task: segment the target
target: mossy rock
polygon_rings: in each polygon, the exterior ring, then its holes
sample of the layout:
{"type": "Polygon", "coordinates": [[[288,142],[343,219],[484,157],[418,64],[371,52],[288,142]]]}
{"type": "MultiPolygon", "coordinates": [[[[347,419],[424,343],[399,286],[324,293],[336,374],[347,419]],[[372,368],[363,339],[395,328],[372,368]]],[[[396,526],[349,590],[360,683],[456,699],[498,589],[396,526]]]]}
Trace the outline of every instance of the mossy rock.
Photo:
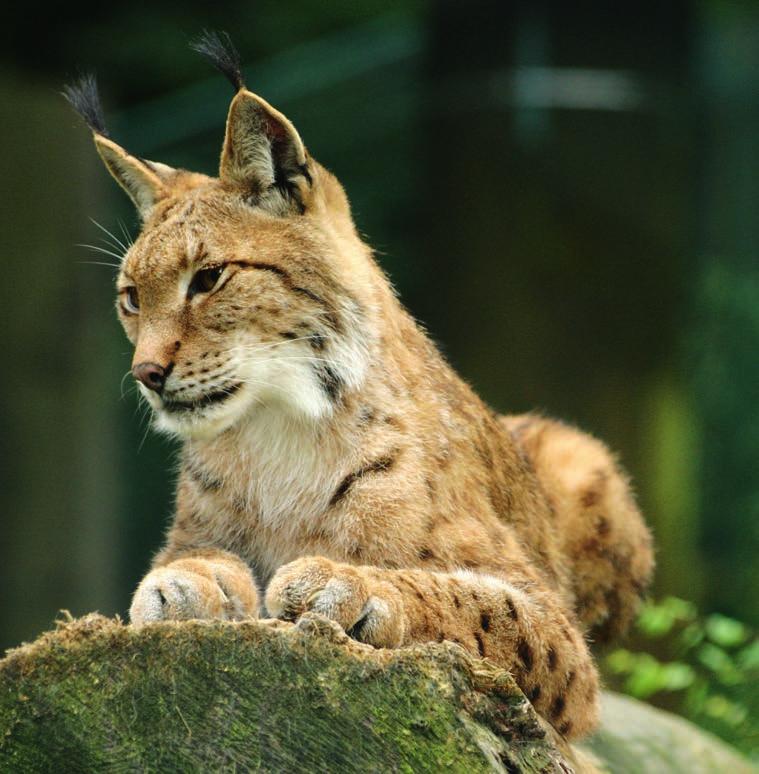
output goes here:
{"type": "Polygon", "coordinates": [[[629,709],[619,710],[620,698],[608,697],[603,728],[590,746],[595,762],[587,751],[573,750],[538,718],[507,672],[474,658],[452,643],[433,644],[392,651],[378,650],[356,643],[329,621],[310,615],[296,625],[270,621],[240,623],[196,622],[150,625],[140,631],[95,614],[62,624],[33,643],[10,652],[0,664],[0,772],[170,771],[377,772],[501,771],[516,772],[623,771],[750,771],[750,766],[722,744],[687,724],[634,703],[636,735],[624,734],[629,709]],[[647,721],[657,744],[645,746],[647,721]],[[677,727],[668,738],[667,722],[677,727]]]}

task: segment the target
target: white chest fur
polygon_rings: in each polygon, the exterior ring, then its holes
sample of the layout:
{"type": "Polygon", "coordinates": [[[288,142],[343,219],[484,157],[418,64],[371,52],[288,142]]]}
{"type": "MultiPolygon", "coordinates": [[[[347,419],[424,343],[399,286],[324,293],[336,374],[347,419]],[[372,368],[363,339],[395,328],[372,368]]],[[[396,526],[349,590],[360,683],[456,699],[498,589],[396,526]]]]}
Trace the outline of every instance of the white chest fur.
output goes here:
{"type": "Polygon", "coordinates": [[[205,499],[200,517],[208,532],[207,539],[219,546],[235,551],[257,565],[266,565],[271,569],[298,552],[298,547],[322,523],[332,495],[351,463],[351,442],[323,422],[305,422],[281,412],[262,411],[243,428],[232,430],[209,442],[190,442],[185,450],[188,461],[214,482],[214,495],[205,499]]]}

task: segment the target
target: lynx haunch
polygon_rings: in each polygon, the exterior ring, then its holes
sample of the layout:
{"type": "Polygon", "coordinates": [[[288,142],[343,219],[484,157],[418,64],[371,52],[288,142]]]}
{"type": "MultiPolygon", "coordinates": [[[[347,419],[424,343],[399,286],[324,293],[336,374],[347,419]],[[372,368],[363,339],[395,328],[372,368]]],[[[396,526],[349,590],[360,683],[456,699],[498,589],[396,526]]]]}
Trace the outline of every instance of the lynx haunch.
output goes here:
{"type": "Polygon", "coordinates": [[[244,87],[237,56],[228,39],[208,34],[197,47],[232,81],[236,91],[229,110],[218,179],[131,156],[107,136],[93,78],[86,78],[65,93],[93,131],[96,146],[109,171],[133,199],[142,221],[142,233],[125,254],[118,276],[118,311],[134,350],[133,373],[160,429],[184,439],[174,521],[164,547],[134,594],[130,615],[134,625],[169,619],[212,618],[236,620],[261,614],[292,620],[312,610],[339,622],[354,638],[381,648],[448,639],[509,669],[539,712],[562,734],[574,738],[592,730],[598,715],[598,676],[585,638],[617,634],[629,624],[653,567],[651,540],[623,474],[603,444],[571,427],[539,416],[498,416],[456,375],[401,304],[355,228],[346,196],[338,181],[307,152],[291,121],[244,87]]]}

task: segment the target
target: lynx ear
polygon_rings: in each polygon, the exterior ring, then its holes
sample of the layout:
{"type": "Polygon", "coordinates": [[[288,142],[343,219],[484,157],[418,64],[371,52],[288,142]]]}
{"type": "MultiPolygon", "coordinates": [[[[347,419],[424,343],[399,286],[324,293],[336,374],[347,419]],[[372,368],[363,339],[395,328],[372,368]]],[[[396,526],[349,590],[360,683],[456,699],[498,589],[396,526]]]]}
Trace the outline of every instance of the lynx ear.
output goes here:
{"type": "Polygon", "coordinates": [[[266,207],[280,214],[286,214],[295,208],[301,212],[305,211],[307,191],[312,182],[305,147],[293,125],[286,117],[261,98],[245,88],[239,55],[227,33],[207,31],[190,46],[202,55],[230,81],[236,92],[229,109],[219,175],[222,181],[241,190],[244,196],[256,205],[266,207]]]}
{"type": "Polygon", "coordinates": [[[95,134],[94,139],[98,152],[110,173],[132,199],[142,220],[145,220],[157,202],[169,193],[161,178],[173,171],[165,165],[148,162],[130,155],[119,145],[107,138],[95,134]]]}
{"type": "Polygon", "coordinates": [[[305,210],[305,192],[311,183],[305,147],[293,125],[286,117],[258,96],[243,88],[234,97],[229,110],[219,175],[222,181],[240,188],[257,204],[267,204],[281,211],[291,209],[294,204],[301,212],[305,210]]]}
{"type": "Polygon", "coordinates": [[[144,220],[158,201],[167,195],[168,191],[165,181],[175,171],[166,165],[149,162],[130,155],[120,146],[109,138],[105,125],[100,101],[94,76],[86,74],[77,83],[64,87],[63,95],[83,118],[91,130],[98,152],[110,173],[128,194],[137,208],[140,217],[144,220]]]}

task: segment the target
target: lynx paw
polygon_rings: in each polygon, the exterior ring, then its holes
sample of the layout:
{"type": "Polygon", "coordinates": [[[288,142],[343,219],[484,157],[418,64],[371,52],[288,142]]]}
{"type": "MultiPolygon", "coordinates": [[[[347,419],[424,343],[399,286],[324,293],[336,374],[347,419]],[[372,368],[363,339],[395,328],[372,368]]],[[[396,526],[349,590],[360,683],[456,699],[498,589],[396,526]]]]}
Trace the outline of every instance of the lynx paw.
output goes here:
{"type": "Polygon", "coordinates": [[[205,561],[201,559],[177,560],[164,567],[157,568],[146,575],[135,592],[130,609],[130,621],[136,625],[167,620],[207,619],[238,620],[255,614],[257,607],[256,591],[251,578],[231,576],[226,566],[205,561]]]}
{"type": "Polygon", "coordinates": [[[336,563],[320,557],[310,557],[297,560],[282,567],[273,577],[266,592],[265,604],[270,615],[287,620],[295,620],[308,611],[320,614],[340,624],[351,637],[377,647],[397,647],[402,643],[405,627],[405,617],[400,593],[391,584],[382,581],[356,567],[336,563]]]}

